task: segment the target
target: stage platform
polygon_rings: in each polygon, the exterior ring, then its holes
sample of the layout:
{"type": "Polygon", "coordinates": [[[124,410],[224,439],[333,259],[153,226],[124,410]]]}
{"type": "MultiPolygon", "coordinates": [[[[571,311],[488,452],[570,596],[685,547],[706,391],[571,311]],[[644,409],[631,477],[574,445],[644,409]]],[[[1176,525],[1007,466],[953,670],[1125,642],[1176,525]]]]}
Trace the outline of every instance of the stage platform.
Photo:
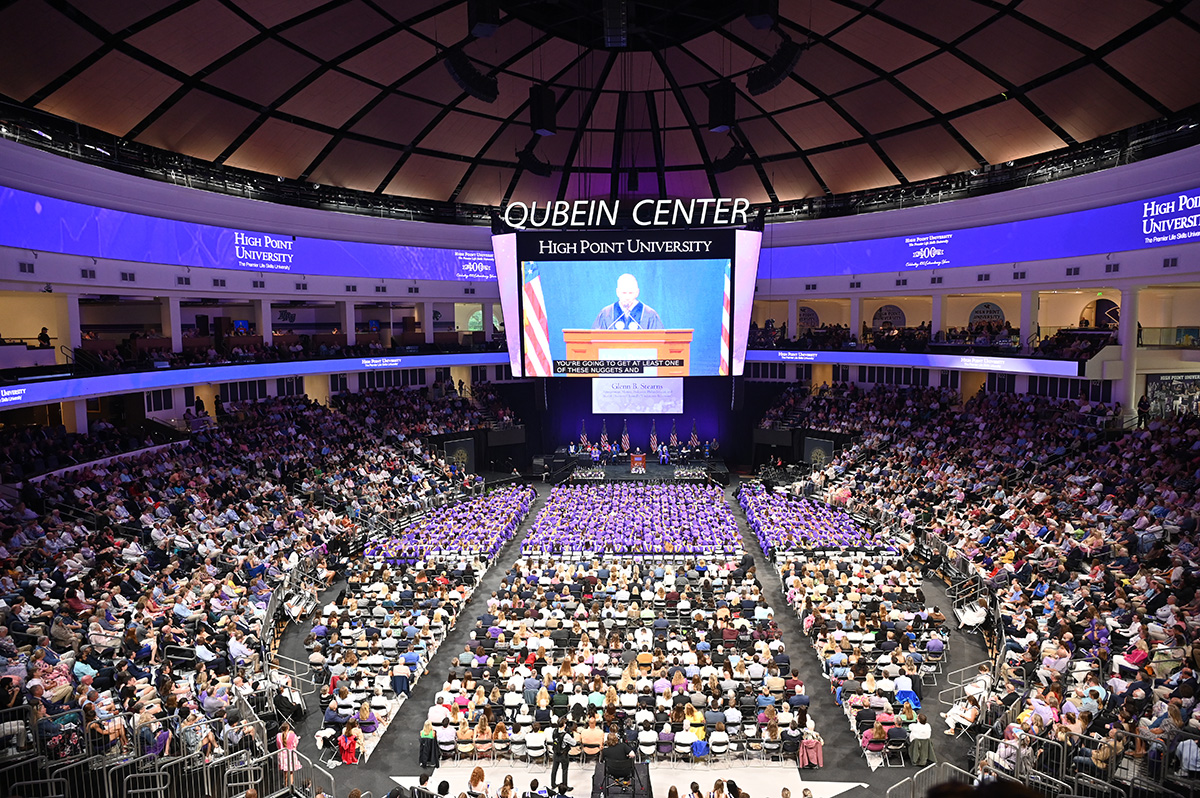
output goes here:
{"type": "Polygon", "coordinates": [[[723,460],[712,459],[680,465],[661,465],[657,462],[647,462],[645,474],[634,474],[627,463],[605,466],[577,465],[571,475],[564,480],[573,483],[614,481],[661,481],[704,482],[714,480],[723,485],[729,484],[730,473],[723,460]],[[604,479],[587,479],[582,475],[597,469],[603,471],[604,479]],[[690,476],[676,478],[676,468],[685,470],[690,476]]]}

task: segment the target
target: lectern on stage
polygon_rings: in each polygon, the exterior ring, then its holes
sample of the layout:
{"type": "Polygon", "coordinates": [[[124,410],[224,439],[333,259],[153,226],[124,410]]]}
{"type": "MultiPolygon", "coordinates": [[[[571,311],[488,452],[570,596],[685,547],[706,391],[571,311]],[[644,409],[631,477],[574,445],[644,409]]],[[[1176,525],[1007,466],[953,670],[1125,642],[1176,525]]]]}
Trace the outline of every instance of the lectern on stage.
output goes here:
{"type": "Polygon", "coordinates": [[[631,473],[646,474],[646,454],[630,453],[630,459],[631,473]]]}
{"type": "Polygon", "coordinates": [[[563,329],[567,361],[640,360],[682,360],[682,366],[648,368],[644,376],[689,376],[690,362],[690,346],[693,336],[693,329],[625,330],[563,329]]]}

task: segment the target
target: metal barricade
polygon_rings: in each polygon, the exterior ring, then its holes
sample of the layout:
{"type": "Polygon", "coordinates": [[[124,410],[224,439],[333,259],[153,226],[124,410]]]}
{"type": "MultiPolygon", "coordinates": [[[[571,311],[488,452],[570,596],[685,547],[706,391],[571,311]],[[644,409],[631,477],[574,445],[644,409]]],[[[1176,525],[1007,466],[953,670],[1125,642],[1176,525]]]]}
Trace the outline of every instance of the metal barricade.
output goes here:
{"type": "Polygon", "coordinates": [[[124,780],[122,798],[150,798],[154,796],[167,795],[170,784],[170,778],[166,773],[159,771],[148,771],[129,774],[124,780]]]}
{"type": "Polygon", "coordinates": [[[68,785],[64,779],[37,779],[37,780],[18,782],[8,786],[5,794],[11,798],[68,798],[68,785]]]}
{"type": "Polygon", "coordinates": [[[912,785],[912,798],[923,798],[934,785],[941,783],[945,780],[942,775],[942,768],[940,763],[933,763],[920,770],[911,777],[912,785]]]}
{"type": "Polygon", "coordinates": [[[34,743],[34,735],[31,706],[19,706],[0,710],[0,764],[35,757],[38,749],[34,743]]]}
{"type": "Polygon", "coordinates": [[[1083,798],[1126,798],[1127,794],[1123,788],[1114,783],[1086,774],[1076,774],[1072,780],[1074,794],[1083,798]]]}
{"type": "Polygon", "coordinates": [[[912,777],[904,779],[888,788],[886,792],[886,798],[923,798],[919,795],[914,792],[914,782],[912,777]]]}

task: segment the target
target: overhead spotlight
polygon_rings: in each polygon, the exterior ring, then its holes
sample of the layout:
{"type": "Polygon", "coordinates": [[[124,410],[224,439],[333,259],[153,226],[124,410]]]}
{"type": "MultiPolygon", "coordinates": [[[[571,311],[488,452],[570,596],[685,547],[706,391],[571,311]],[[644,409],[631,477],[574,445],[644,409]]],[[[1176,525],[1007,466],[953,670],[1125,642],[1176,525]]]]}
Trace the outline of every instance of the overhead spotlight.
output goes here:
{"type": "Polygon", "coordinates": [[[603,19],[605,42],[605,48],[623,48],[627,46],[628,40],[628,17],[627,0],[603,0],[603,19]]]}
{"type": "Polygon", "coordinates": [[[522,168],[539,177],[550,177],[552,173],[552,167],[549,162],[543,161],[536,156],[531,148],[527,148],[517,152],[517,158],[518,162],[522,168]]]}
{"type": "Polygon", "coordinates": [[[779,31],[782,40],[775,53],[763,64],[751,70],[747,76],[747,91],[752,95],[760,95],[778,86],[791,74],[803,52],[808,46],[807,42],[802,44],[796,42],[786,33],[779,31]]]}
{"type": "Polygon", "coordinates": [[[739,143],[734,141],[729,151],[724,155],[712,162],[712,169],[713,173],[721,173],[730,171],[740,165],[744,160],[747,154],[745,148],[739,143]]]}
{"type": "Polygon", "coordinates": [[[736,91],[734,84],[729,81],[721,81],[708,89],[708,131],[713,132],[728,132],[735,123],[736,91]]]}
{"type": "Polygon", "coordinates": [[[488,38],[495,34],[499,26],[499,8],[497,0],[468,0],[467,5],[468,28],[471,34],[478,38],[488,38]]]}
{"type": "Polygon", "coordinates": [[[448,72],[457,85],[468,94],[484,102],[491,103],[498,99],[498,82],[496,77],[483,74],[475,67],[463,51],[457,47],[447,51],[444,61],[448,72]]]}
{"type": "Polygon", "coordinates": [[[778,0],[745,0],[745,17],[752,27],[761,30],[768,30],[776,24],[778,17],[779,4],[778,0]]]}
{"type": "Polygon", "coordinates": [[[534,133],[540,136],[553,136],[557,133],[556,116],[556,101],[554,93],[549,87],[542,85],[532,85],[529,92],[530,126],[534,133]]]}

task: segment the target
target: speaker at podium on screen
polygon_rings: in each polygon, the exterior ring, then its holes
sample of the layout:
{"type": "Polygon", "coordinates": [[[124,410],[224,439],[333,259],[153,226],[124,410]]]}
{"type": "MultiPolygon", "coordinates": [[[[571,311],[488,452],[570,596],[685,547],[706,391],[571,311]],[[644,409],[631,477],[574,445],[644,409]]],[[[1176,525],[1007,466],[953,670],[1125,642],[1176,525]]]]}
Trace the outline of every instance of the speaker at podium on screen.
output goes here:
{"type": "MultiPolygon", "coordinates": [[[[648,366],[633,376],[690,376],[690,347],[693,336],[693,329],[619,330],[576,329],[563,329],[567,361],[612,361],[617,364],[623,361],[676,361],[678,365],[662,366],[648,366]]],[[[583,371],[580,376],[588,376],[583,371]]]]}

